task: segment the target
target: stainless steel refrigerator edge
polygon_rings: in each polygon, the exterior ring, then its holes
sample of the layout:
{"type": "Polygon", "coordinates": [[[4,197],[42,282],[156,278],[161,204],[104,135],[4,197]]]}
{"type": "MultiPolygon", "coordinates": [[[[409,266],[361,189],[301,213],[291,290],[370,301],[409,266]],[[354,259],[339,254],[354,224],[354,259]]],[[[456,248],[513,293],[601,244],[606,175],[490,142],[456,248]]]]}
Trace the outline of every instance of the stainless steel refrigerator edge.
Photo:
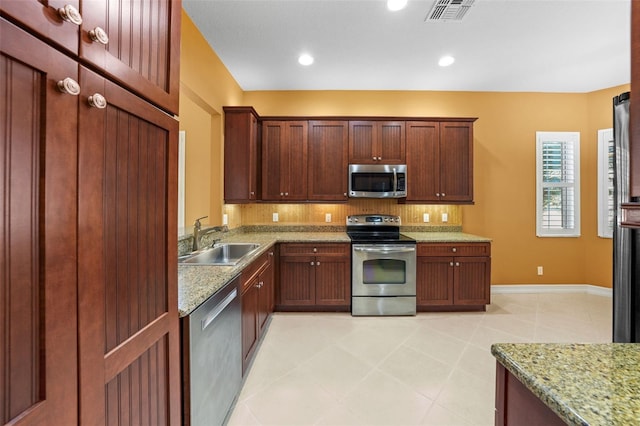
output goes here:
{"type": "Polygon", "coordinates": [[[636,281],[640,274],[637,250],[640,246],[639,233],[633,229],[621,227],[622,218],[621,204],[630,201],[630,167],[629,96],[628,92],[613,98],[614,122],[614,209],[615,213],[613,235],[613,342],[622,343],[638,342],[640,329],[637,323],[640,318],[637,303],[639,288],[636,281]]]}

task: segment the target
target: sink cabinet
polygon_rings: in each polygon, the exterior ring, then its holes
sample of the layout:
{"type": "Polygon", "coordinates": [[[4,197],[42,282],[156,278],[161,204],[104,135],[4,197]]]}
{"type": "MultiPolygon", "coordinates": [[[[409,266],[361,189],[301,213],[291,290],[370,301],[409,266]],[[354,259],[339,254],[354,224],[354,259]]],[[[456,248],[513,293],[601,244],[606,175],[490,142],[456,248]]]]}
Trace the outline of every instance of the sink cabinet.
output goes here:
{"type": "Polygon", "coordinates": [[[490,250],[490,243],[419,243],[417,249],[417,310],[485,310],[485,305],[490,303],[490,271],[491,267],[490,250]]]}
{"type": "Polygon", "coordinates": [[[262,126],[262,201],[305,201],[307,197],[307,170],[308,126],[307,121],[263,121],[262,126]]]}
{"type": "Polygon", "coordinates": [[[263,334],[269,316],[274,310],[274,250],[270,249],[253,262],[241,273],[242,313],[242,353],[243,375],[244,375],[253,358],[258,343],[263,334]]]}
{"type": "Polygon", "coordinates": [[[277,293],[277,309],[284,311],[307,310],[348,311],[351,303],[351,273],[350,244],[342,243],[319,243],[315,244],[301,243],[282,243],[280,247],[280,280],[277,293]]]}
{"type": "Polygon", "coordinates": [[[405,121],[349,121],[349,164],[404,164],[406,159],[405,128],[405,121]]]}
{"type": "Polygon", "coordinates": [[[407,129],[407,202],[446,203],[473,203],[473,123],[474,119],[460,119],[447,121],[410,121],[406,123],[407,129]]]}

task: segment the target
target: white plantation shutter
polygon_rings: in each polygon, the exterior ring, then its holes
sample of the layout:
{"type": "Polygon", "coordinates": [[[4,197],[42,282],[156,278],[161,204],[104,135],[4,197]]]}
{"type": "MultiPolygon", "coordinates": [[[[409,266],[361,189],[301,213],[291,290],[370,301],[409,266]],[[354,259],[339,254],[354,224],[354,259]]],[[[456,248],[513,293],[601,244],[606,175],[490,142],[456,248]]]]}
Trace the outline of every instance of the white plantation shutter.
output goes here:
{"type": "Polygon", "coordinates": [[[579,132],[536,132],[537,142],[536,147],[537,159],[536,163],[537,171],[537,235],[548,237],[576,237],[580,235],[580,169],[579,132]]]}
{"type": "Polygon", "coordinates": [[[614,210],[614,185],[613,181],[614,177],[614,151],[613,128],[598,130],[598,236],[608,238],[613,238],[614,210]]]}

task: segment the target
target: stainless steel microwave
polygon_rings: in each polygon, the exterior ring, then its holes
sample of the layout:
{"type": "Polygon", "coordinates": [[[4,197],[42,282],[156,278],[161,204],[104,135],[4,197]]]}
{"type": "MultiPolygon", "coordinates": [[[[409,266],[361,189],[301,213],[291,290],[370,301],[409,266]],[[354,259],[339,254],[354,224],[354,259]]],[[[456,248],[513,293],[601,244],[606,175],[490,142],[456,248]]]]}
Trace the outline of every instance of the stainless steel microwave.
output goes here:
{"type": "Polygon", "coordinates": [[[371,165],[349,164],[349,197],[356,198],[401,198],[406,197],[406,165],[371,165]]]}

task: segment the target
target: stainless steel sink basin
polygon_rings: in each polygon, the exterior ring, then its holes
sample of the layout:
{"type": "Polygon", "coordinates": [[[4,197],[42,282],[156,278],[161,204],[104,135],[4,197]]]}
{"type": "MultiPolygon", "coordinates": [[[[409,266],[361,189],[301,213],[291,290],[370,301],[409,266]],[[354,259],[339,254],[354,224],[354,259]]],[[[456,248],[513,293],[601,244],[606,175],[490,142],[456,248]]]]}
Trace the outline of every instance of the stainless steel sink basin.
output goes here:
{"type": "Polygon", "coordinates": [[[260,244],[248,243],[221,243],[214,246],[181,258],[179,258],[179,263],[187,265],[208,265],[231,266],[235,265],[260,247],[260,244]]]}

